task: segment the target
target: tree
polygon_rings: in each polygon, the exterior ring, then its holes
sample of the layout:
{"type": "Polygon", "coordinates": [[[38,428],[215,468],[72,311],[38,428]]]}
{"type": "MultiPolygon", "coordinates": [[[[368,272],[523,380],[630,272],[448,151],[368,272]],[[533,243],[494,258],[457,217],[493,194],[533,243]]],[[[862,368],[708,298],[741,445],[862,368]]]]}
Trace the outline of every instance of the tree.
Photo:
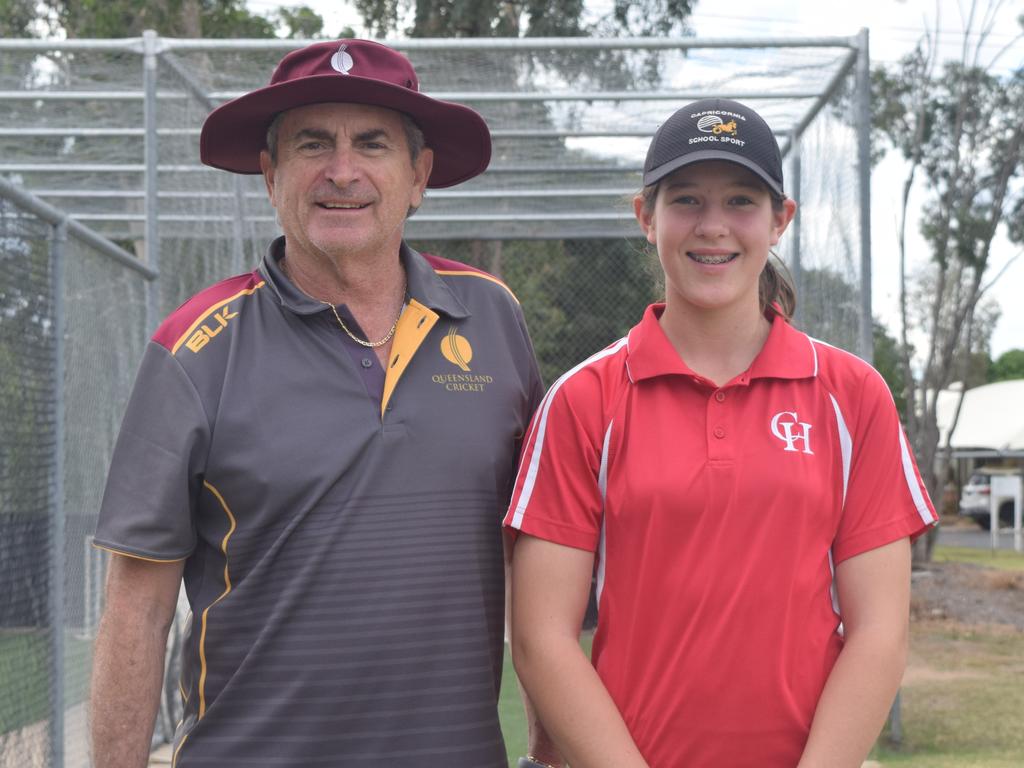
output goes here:
{"type": "Polygon", "coordinates": [[[30,37],[37,21],[36,4],[35,0],[0,0],[0,37],[18,38],[30,37]]]}
{"type": "Polygon", "coordinates": [[[366,24],[374,34],[385,36],[400,29],[411,11],[413,24],[403,30],[411,37],[571,36],[587,34],[666,35],[687,33],[685,22],[697,0],[642,0],[635,2],[616,0],[610,13],[588,26],[583,20],[583,0],[359,0],[355,0],[355,6],[366,24]]]}
{"type": "MultiPolygon", "coordinates": [[[[984,63],[981,56],[992,27],[998,0],[973,0],[968,8],[960,59],[938,64],[934,34],[926,33],[918,47],[893,68],[878,68],[872,75],[877,108],[873,120],[880,146],[898,151],[906,162],[899,235],[900,270],[901,352],[907,400],[906,428],[931,497],[938,498],[949,454],[940,452],[934,393],[967,376],[964,366],[976,351],[980,300],[992,283],[984,284],[994,238],[1001,230],[1018,241],[1023,233],[1011,216],[1022,207],[1022,147],[1024,143],[1024,67],[1004,77],[994,74],[995,59],[984,63]],[[917,294],[919,315],[913,318],[910,303],[913,291],[908,271],[906,230],[911,206],[920,209],[919,226],[931,256],[917,294]],[[915,332],[924,338],[923,359],[914,365],[909,338],[915,332]]],[[[929,559],[933,536],[914,550],[916,559],[929,559]]]]}
{"type": "Polygon", "coordinates": [[[280,25],[285,37],[307,38],[317,36],[323,29],[323,20],[316,12],[305,6],[291,8],[281,7],[267,17],[252,13],[247,9],[243,0],[158,0],[151,2],[140,0],[43,0],[38,4],[29,0],[0,0],[0,35],[21,37],[31,36],[39,31],[34,22],[39,7],[70,38],[111,38],[140,36],[145,29],[153,29],[163,36],[194,38],[274,38],[280,25]],[[26,12],[31,14],[30,20],[25,20],[26,12]]]}
{"type": "Polygon", "coordinates": [[[989,381],[993,382],[1016,379],[1024,379],[1024,349],[1017,348],[1009,350],[1001,355],[991,365],[989,381]]]}
{"type": "Polygon", "coordinates": [[[901,420],[905,420],[906,408],[904,370],[901,364],[902,354],[898,342],[879,321],[875,320],[873,324],[873,364],[887,384],[893,397],[901,420]]]}
{"type": "MultiPolygon", "coordinates": [[[[285,30],[284,37],[296,39],[309,39],[321,37],[324,25],[322,17],[310,8],[306,6],[291,8],[280,6],[276,13],[276,17],[285,30]]],[[[349,37],[353,35],[343,35],[349,37]]]]}

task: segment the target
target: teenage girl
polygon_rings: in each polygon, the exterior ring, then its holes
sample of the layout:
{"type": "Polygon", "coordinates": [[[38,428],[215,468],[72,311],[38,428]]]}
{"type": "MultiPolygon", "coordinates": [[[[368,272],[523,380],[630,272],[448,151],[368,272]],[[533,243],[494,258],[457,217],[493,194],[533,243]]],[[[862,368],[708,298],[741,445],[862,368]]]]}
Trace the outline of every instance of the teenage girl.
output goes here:
{"type": "Polygon", "coordinates": [[[784,196],[780,149],[768,124],[748,106],[724,99],[708,99],[681,108],[658,129],[647,152],[641,193],[634,200],[635,215],[664,272],[666,302],[652,305],[628,335],[566,373],[551,388],[531,424],[506,525],[517,533],[513,562],[512,645],[516,670],[547,731],[572,768],[651,766],[655,768],[858,768],[878,736],[904,671],[908,632],[911,540],[938,520],[905,439],[891,395],[879,374],[856,356],[811,338],[791,326],[794,292],[768,260],[795,213],[796,203],[784,196]],[[599,617],[590,662],[579,647],[578,636],[595,567],[599,617]]]}

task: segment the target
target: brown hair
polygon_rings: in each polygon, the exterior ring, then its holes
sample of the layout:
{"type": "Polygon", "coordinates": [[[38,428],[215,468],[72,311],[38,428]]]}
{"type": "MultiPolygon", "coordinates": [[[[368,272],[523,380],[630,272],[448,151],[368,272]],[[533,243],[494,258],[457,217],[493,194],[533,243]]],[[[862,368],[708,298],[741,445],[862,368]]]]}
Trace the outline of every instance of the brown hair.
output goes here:
{"type": "MultiPolygon", "coordinates": [[[[769,251],[769,257],[759,277],[759,302],[762,313],[781,314],[785,320],[791,321],[796,311],[796,295],[791,274],[782,259],[773,251],[769,251]],[[773,256],[778,266],[772,263],[773,256]]],[[[643,201],[643,210],[649,214],[654,211],[660,180],[654,184],[644,187],[639,193],[643,201]]],[[[771,196],[773,212],[778,213],[782,211],[784,198],[777,196],[761,183],[771,196]]]]}

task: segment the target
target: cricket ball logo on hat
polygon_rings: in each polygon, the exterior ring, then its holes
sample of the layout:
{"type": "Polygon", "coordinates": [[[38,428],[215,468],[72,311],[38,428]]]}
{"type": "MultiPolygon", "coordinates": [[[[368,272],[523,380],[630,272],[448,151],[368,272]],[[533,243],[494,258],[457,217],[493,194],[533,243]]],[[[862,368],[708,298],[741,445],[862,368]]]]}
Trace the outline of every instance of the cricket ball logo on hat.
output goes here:
{"type": "Polygon", "coordinates": [[[697,129],[705,133],[710,133],[717,135],[724,133],[735,136],[737,132],[737,128],[735,119],[731,119],[727,124],[720,115],[704,115],[697,121],[697,129]]]}
{"type": "Polygon", "coordinates": [[[354,65],[353,57],[346,51],[348,45],[342,44],[332,56],[330,61],[331,65],[334,69],[342,74],[347,75],[354,65]]]}

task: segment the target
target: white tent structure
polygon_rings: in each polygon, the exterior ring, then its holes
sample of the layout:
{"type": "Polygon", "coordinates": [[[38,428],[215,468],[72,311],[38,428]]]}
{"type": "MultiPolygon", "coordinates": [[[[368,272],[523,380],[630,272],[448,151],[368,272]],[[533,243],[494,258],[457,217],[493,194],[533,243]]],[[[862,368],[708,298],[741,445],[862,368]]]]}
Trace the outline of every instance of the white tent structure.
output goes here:
{"type": "MultiPolygon", "coordinates": [[[[952,456],[958,458],[1011,457],[1024,458],[1024,379],[1015,379],[981,386],[966,391],[950,444],[952,456]]],[[[938,394],[937,419],[940,432],[940,445],[946,446],[948,432],[956,414],[956,406],[961,393],[957,390],[943,390],[938,394]]]]}

